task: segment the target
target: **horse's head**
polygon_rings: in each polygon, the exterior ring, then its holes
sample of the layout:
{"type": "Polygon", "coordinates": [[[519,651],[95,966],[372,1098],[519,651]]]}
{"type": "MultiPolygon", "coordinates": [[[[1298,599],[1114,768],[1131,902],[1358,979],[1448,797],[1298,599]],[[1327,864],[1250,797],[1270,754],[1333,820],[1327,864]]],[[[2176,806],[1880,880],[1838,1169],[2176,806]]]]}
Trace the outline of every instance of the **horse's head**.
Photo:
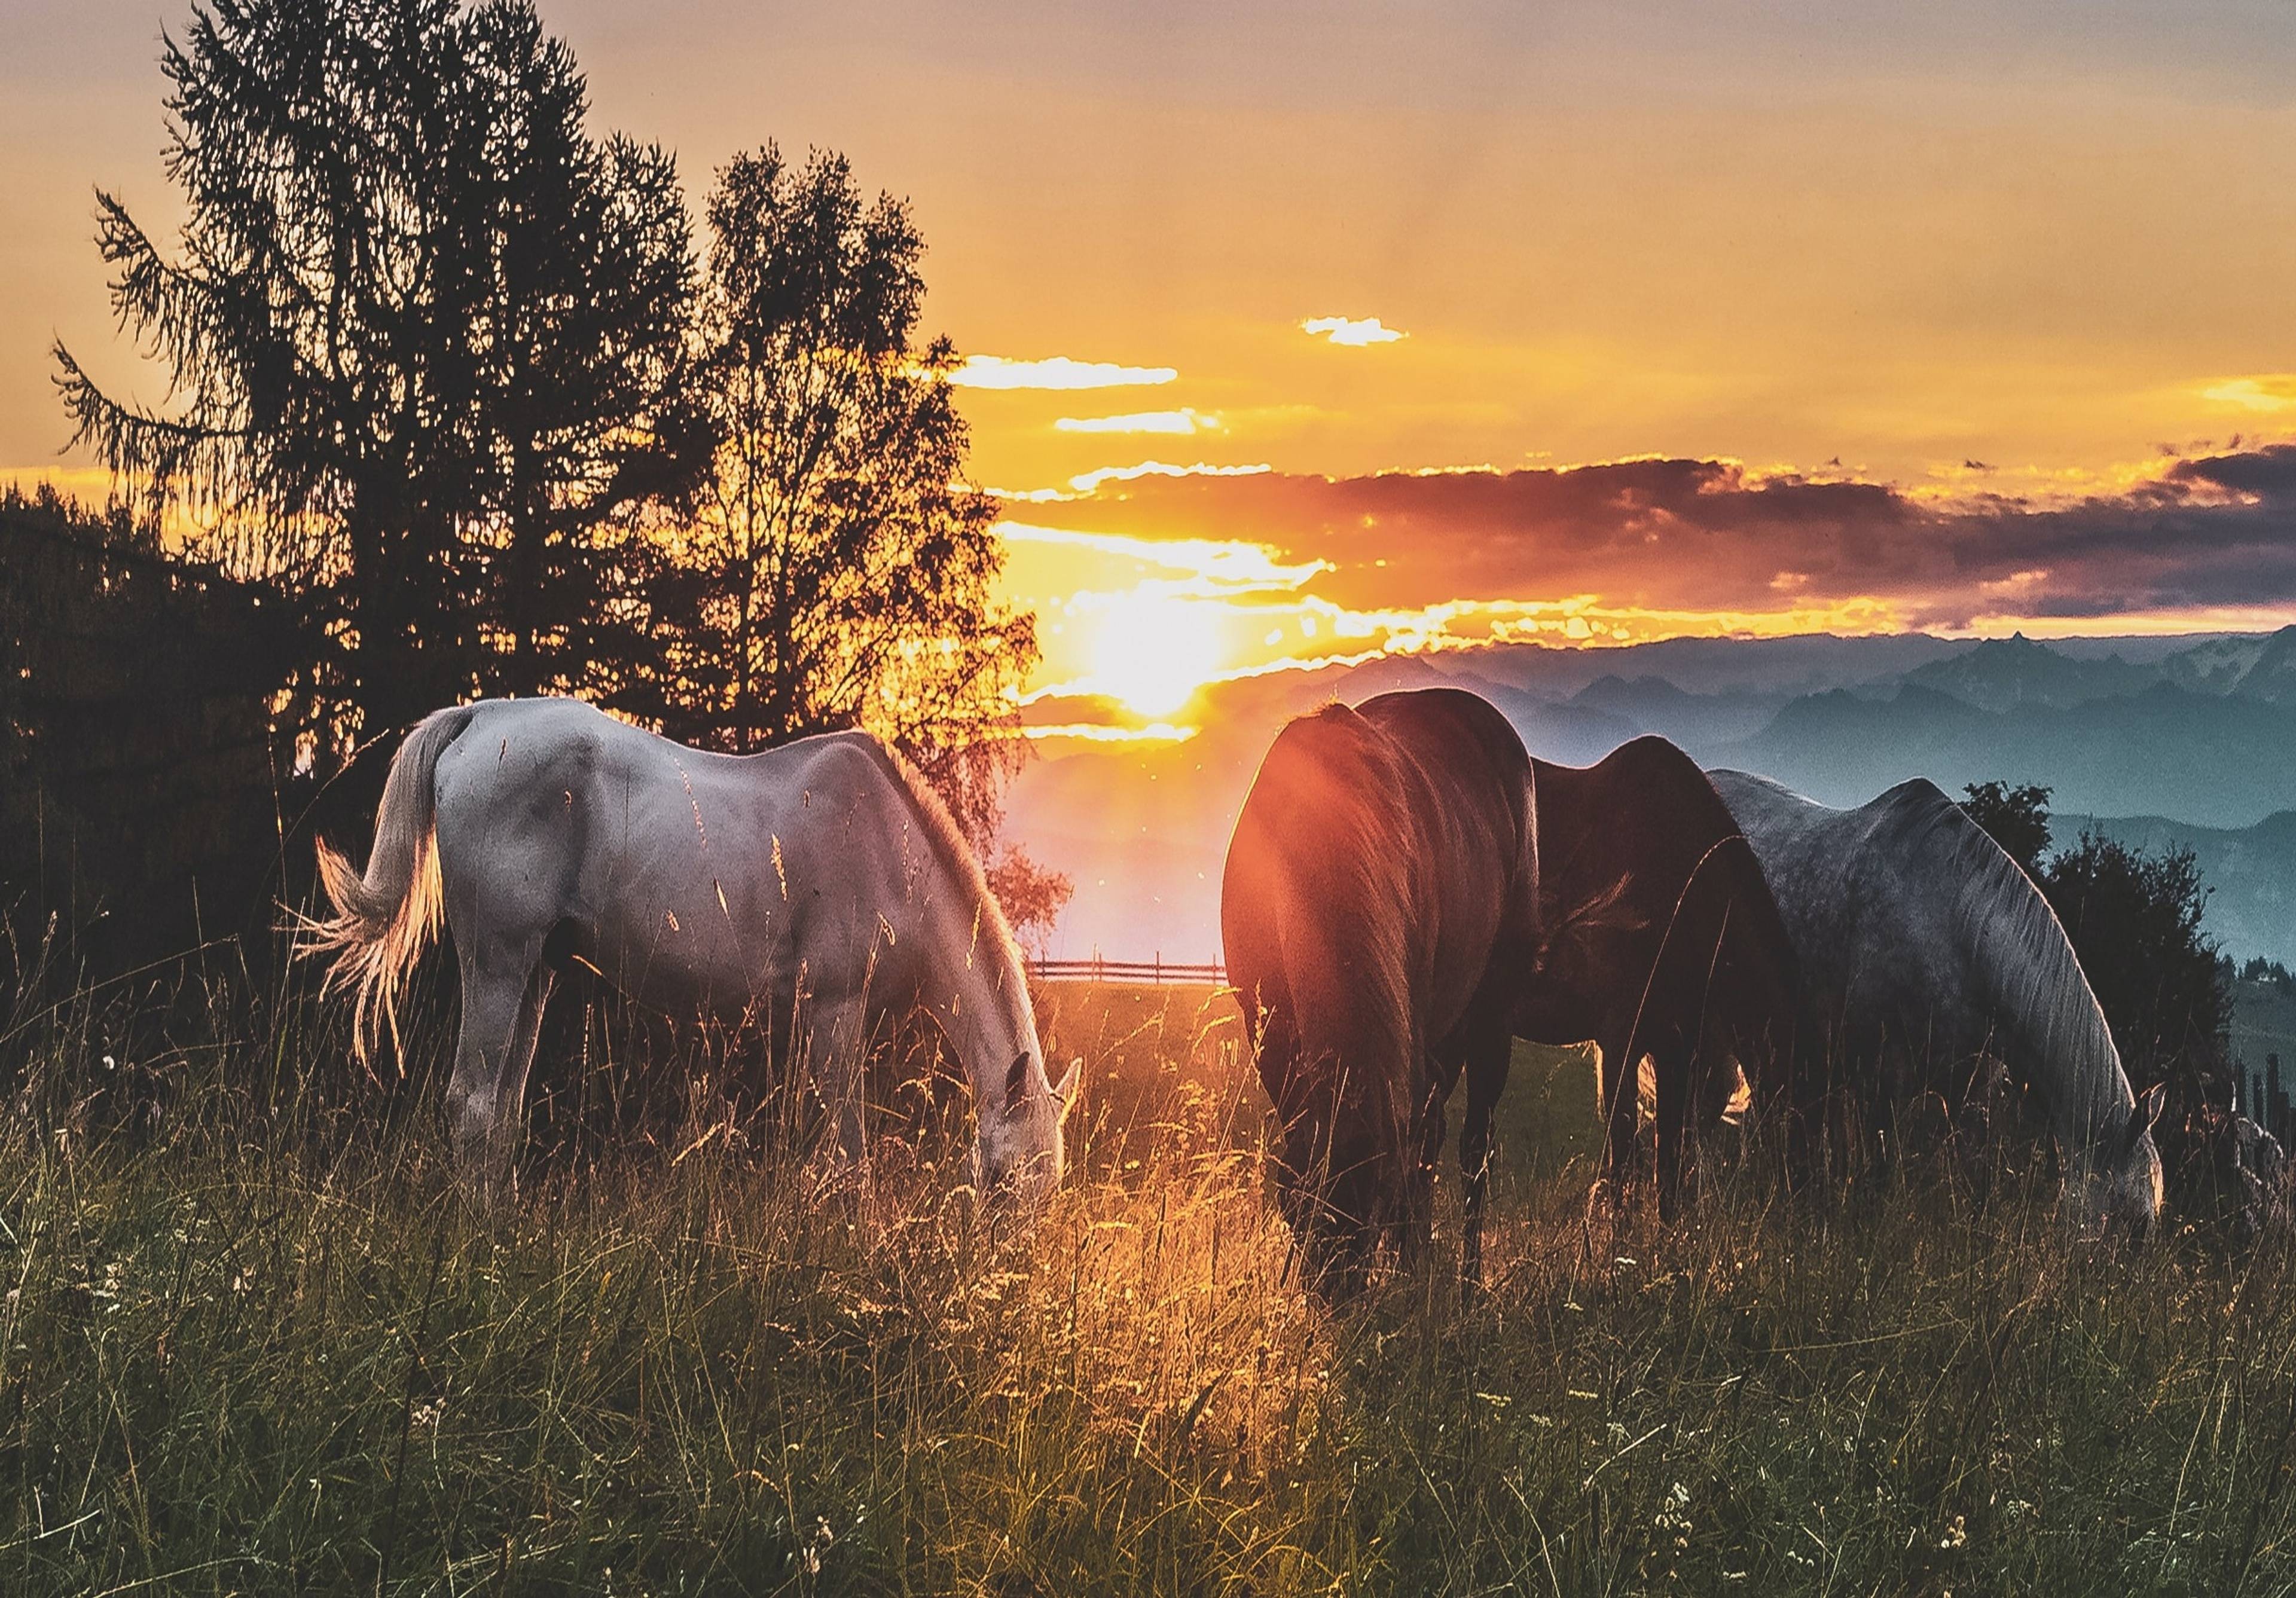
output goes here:
{"type": "Polygon", "coordinates": [[[1081,1061],[1072,1061],[1062,1082],[1053,1086],[1037,1053],[1030,1050],[1016,1056],[1006,1073],[999,1102],[977,1104],[978,1136],[973,1156],[975,1190],[993,1201],[1034,1214],[1047,1203],[1062,1180],[1065,1157],[1063,1125],[1077,1094],[1081,1061]]]}
{"type": "Polygon", "coordinates": [[[2076,1222],[2085,1227],[2127,1226],[2140,1238],[2159,1216],[2163,1199],[2162,1163],[2151,1133],[2165,1102],[2166,1084],[2156,1084],[2138,1096],[2124,1127],[2100,1139],[2076,1165],[2068,1195],[2076,1222]]]}
{"type": "Polygon", "coordinates": [[[1277,1106],[1281,1125],[1273,1173],[1278,1206],[1294,1238],[1308,1282],[1330,1297],[1345,1298],[1364,1285],[1382,1240],[1400,1217],[1399,1163],[1375,1126],[1376,1110],[1334,1092],[1335,1083],[1313,1075],[1305,1083],[1296,1078],[1277,1106]]]}

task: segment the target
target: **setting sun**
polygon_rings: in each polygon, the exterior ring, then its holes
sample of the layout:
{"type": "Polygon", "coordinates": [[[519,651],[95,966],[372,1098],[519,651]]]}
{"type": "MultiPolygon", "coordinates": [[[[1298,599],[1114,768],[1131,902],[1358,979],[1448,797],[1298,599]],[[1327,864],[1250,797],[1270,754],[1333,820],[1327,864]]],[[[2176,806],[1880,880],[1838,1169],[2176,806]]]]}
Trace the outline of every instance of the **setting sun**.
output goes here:
{"type": "Polygon", "coordinates": [[[1119,600],[1097,621],[1091,689],[1116,699],[1138,714],[1148,717],[1166,716],[1182,708],[1200,686],[1221,668],[1216,620],[1208,605],[1168,598],[1128,596],[1119,600]]]}

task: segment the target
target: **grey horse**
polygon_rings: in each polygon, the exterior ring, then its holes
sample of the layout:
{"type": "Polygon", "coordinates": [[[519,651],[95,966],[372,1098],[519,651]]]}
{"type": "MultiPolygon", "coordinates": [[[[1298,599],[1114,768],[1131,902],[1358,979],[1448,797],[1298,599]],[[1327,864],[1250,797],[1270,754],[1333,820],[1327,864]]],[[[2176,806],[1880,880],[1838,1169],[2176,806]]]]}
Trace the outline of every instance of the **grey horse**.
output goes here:
{"type": "Polygon", "coordinates": [[[1811,1047],[1833,1062],[1873,1062],[1876,1075],[1865,1082],[1886,1110],[1926,1089],[1964,1094],[1982,1057],[1998,1059],[2043,1104],[2050,1131],[2069,1162],[2071,1213],[2085,1223],[2109,1219],[2149,1225],[2161,1205],[2161,1165],[2150,1131],[2164,1098],[2161,1086],[2134,1096],[2105,1020],[2060,922],[2028,875],[1946,794],[1927,780],[1906,781],[1854,810],[1828,807],[1761,776],[1718,769],[1711,778],[1761,865],[1801,965],[1811,1047]]]}
{"type": "Polygon", "coordinates": [[[307,925],[303,950],[332,959],[331,985],[354,991],[362,1058],[388,1026],[412,965],[443,919],[452,932],[461,975],[462,1028],[447,1101],[458,1151],[474,1175],[489,1181],[505,1169],[520,1124],[525,1082],[556,964],[579,961],[639,1001],[670,1011],[757,1017],[821,1086],[835,1125],[835,1154],[849,1166],[862,1155],[863,1065],[888,1021],[922,1009],[940,1027],[972,1079],[977,1112],[976,1182],[1038,1201],[1059,1183],[1074,1068],[1057,1089],[1048,1082],[1021,955],[979,865],[942,805],[907,762],[865,733],[827,733],[744,757],[690,750],[569,699],[482,701],[432,713],[395,754],[363,873],[323,841],[317,857],[333,914],[307,925]]]}

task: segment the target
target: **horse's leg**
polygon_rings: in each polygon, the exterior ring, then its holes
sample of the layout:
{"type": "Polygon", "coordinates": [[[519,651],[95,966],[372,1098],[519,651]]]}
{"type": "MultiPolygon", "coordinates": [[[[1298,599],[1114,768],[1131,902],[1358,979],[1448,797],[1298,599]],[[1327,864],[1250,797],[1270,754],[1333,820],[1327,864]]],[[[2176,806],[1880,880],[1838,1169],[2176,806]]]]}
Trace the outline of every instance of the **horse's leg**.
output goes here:
{"type": "Polygon", "coordinates": [[[508,1178],[522,1117],[522,1097],[544,1008],[554,982],[553,973],[537,960],[474,950],[461,960],[462,1012],[456,1061],[447,1090],[447,1108],[457,1164],[488,1196],[508,1178]]]}
{"type": "Polygon", "coordinates": [[[1816,1020],[1800,1019],[1790,1035],[1790,1057],[1783,1068],[1773,1068],[1778,1088],[1772,1102],[1785,1118],[1785,1179],[1791,1192],[1816,1192],[1826,1186],[1831,1141],[1827,1118],[1837,1095],[1833,1075],[1836,1050],[1833,1032],[1816,1020]]]}
{"type": "Polygon", "coordinates": [[[832,1187],[850,1189],[865,1177],[866,1135],[865,1106],[867,1050],[865,1031],[865,1006],[859,999],[816,992],[807,998],[808,1014],[803,1018],[806,1076],[820,1093],[827,1114],[826,1151],[832,1187]]]}
{"type": "Polygon", "coordinates": [[[1399,1232],[1399,1260],[1407,1267],[1416,1262],[1431,1247],[1433,1192],[1436,1167],[1447,1136],[1446,1095],[1438,1089],[1431,1069],[1423,1074],[1417,1143],[1406,1173],[1405,1212],[1399,1232]]]}
{"type": "Polygon", "coordinates": [[[1690,1042],[1679,1037],[1669,1037],[1652,1051],[1656,1087],[1657,1181],[1661,1220],[1671,1224],[1678,1212],[1683,1185],[1684,1148],[1689,1119],[1691,1078],[1694,1058],[1690,1042]]]}
{"type": "Polygon", "coordinates": [[[1472,1294],[1481,1283],[1481,1240],[1496,1104],[1505,1087],[1511,1062],[1512,1038],[1503,1013],[1494,1012],[1468,1040],[1464,1069],[1467,1094],[1460,1151],[1463,1185],[1462,1287],[1472,1294]]]}
{"type": "Polygon", "coordinates": [[[1598,1076],[1606,1127],[1606,1151],[1603,1178],[1611,1186],[1614,1208],[1624,1209],[1627,1184],[1634,1167],[1639,1114],[1639,1061],[1625,1059],[1630,1042],[1628,1027],[1606,1028],[1596,1041],[1600,1057],[1598,1076]]]}
{"type": "Polygon", "coordinates": [[[1427,1053],[1421,1090],[1418,1144],[1414,1168],[1409,1173],[1408,1212],[1403,1242],[1406,1262],[1415,1258],[1431,1246],[1433,1185],[1447,1139],[1447,1102],[1458,1080],[1464,1060],[1465,1023],[1462,1028],[1427,1053]]]}

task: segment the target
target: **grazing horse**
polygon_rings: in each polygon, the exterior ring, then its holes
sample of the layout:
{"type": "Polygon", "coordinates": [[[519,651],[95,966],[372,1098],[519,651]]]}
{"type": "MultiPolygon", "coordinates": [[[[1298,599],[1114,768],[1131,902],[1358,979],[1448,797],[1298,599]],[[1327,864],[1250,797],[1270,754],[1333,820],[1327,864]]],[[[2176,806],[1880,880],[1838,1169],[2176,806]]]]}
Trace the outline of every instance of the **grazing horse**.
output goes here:
{"type": "Polygon", "coordinates": [[[1531,765],[1518,736],[1499,711],[1470,692],[1437,689],[1379,696],[1355,710],[1336,703],[1287,724],[1267,753],[1240,813],[1225,865],[1221,914],[1227,977],[1239,991],[1263,1084],[1279,1116],[1276,1189],[1312,1280],[1331,1291],[1352,1291],[1385,1240],[1407,1254],[1423,1240],[1430,1210],[1429,1128],[1463,1061],[1505,1054],[1513,993],[1537,958],[1538,872],[1531,765]]]}
{"type": "MultiPolygon", "coordinates": [[[[1683,1147],[1696,1097],[1708,1121],[1718,1118],[1735,1078],[1724,1066],[1733,1056],[1767,1101],[1782,1100],[1790,1087],[1798,998],[1797,962],[1776,905],[1742,834],[1705,773],[1678,748],[1660,737],[1639,737],[1583,769],[1535,760],[1546,960],[1513,1017],[1516,1035],[1546,1045],[1595,1042],[1608,1136],[1606,1175],[1620,1195],[1634,1153],[1639,1061],[1651,1058],[1655,1082],[1660,1210],[1671,1215],[1679,1192],[1683,1147]]],[[[1470,1082],[1468,1143],[1488,1145],[1473,1118],[1497,1095],[1470,1082]]]]}
{"type": "Polygon", "coordinates": [[[1020,952],[977,862],[930,787],[898,755],[863,733],[826,733],[749,756],[693,750],[569,699],[482,701],[432,713],[403,742],[391,764],[364,874],[323,841],[317,861],[333,914],[307,926],[304,952],[332,956],[329,986],[356,992],[356,1045],[364,1060],[384,1026],[397,1035],[396,1005],[414,963],[444,916],[460,965],[463,1020],[447,1101],[457,1151],[467,1168],[488,1182],[505,1173],[521,1122],[523,1090],[555,967],[579,961],[640,1003],[682,1012],[762,1019],[774,1052],[799,1061],[824,1094],[842,1161],[861,1160],[865,1056],[883,1026],[921,1008],[938,1023],[972,1078],[976,1109],[978,1185],[1038,1202],[1059,1183],[1074,1068],[1058,1089],[1048,1084],[1020,952]]]}
{"type": "Polygon", "coordinates": [[[1927,780],[1906,781],[1857,809],[1829,808],[1765,778],[1725,770],[1711,777],[1758,856],[1801,963],[1811,1020],[1806,1048],[1821,1050],[1826,1067],[1874,1061],[1873,1076],[1855,1084],[1873,1095],[1882,1116],[1915,1093],[1937,1088],[1956,1105],[1971,1094],[1981,1059],[1997,1058],[2043,1102],[2052,1133],[2072,1167],[2075,1215],[2083,1220],[2124,1219],[2142,1227],[2158,1216],[2162,1168],[2150,1133],[2164,1096],[2160,1086],[2134,1096],[2103,1015],[2059,921],[2032,881],[1959,806],[1927,780]]]}

